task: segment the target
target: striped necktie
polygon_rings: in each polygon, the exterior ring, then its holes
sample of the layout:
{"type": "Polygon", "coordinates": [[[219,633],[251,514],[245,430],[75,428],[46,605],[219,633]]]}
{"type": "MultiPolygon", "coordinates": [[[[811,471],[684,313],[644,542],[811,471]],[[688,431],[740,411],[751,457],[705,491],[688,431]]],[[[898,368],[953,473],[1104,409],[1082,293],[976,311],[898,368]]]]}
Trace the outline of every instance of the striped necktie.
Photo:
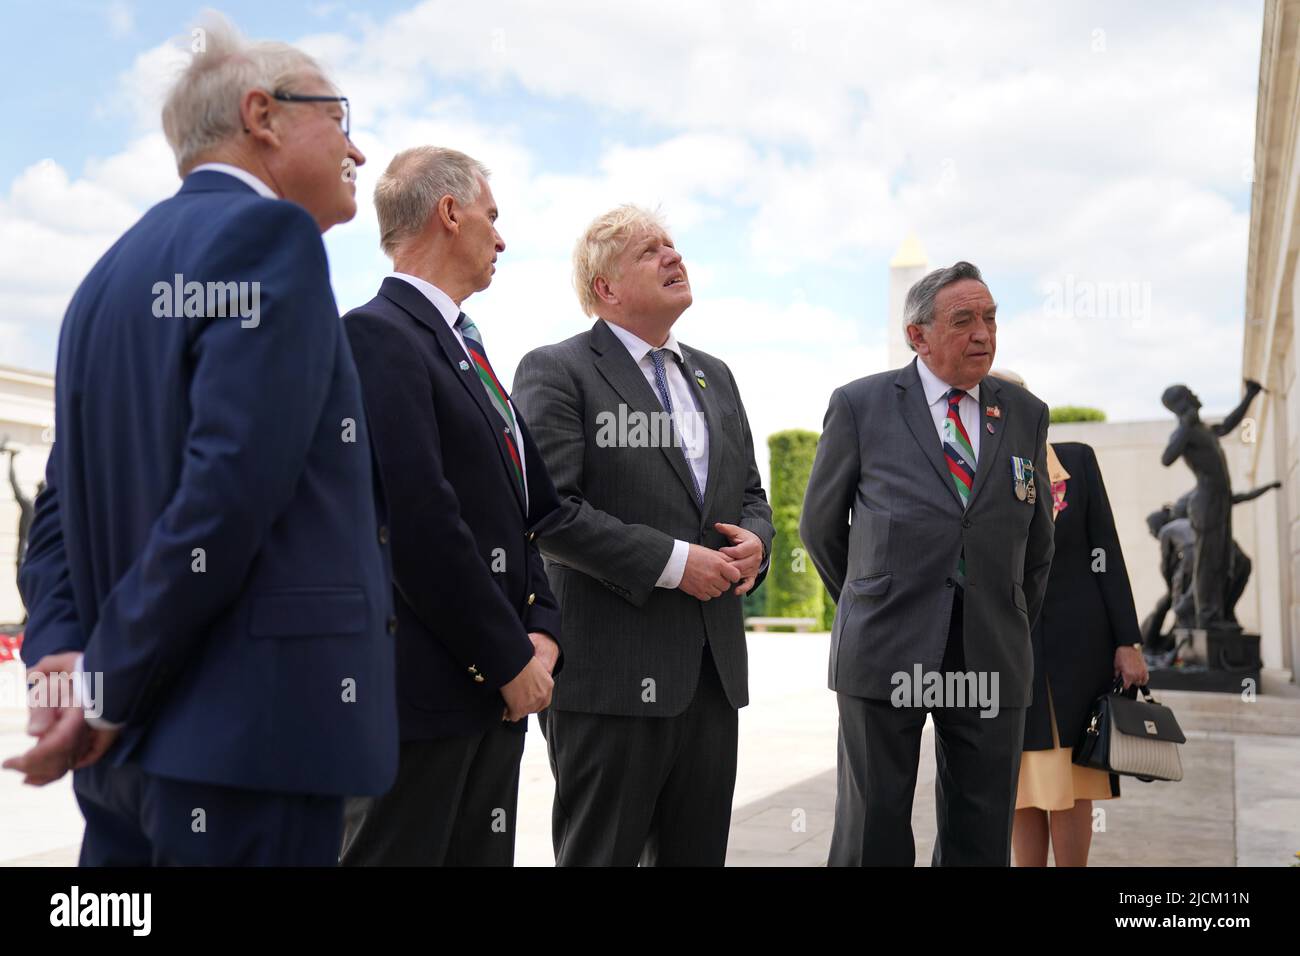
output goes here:
{"type": "Polygon", "coordinates": [[[463,311],[458,317],[454,327],[462,334],[465,347],[471,358],[490,402],[504,421],[503,433],[517,480],[526,494],[526,486],[517,444],[517,424],[506,394],[488,360],[481,335],[477,327],[463,311]]]}
{"type": "MultiPolygon", "coordinates": [[[[943,427],[943,445],[946,462],[964,509],[968,505],[974,481],[976,456],[968,434],[961,421],[959,410],[960,401],[968,393],[953,387],[946,394],[947,412],[943,427]]],[[[965,586],[965,573],[964,546],[957,563],[957,578],[959,585],[965,586]]]]}
{"type": "MultiPolygon", "coordinates": [[[[673,406],[670,392],[668,387],[664,355],[670,350],[661,348],[651,350],[649,354],[654,368],[655,383],[662,406],[669,416],[669,420],[676,434],[677,428],[673,416],[673,406]]],[[[688,460],[687,469],[690,475],[693,489],[697,502],[702,509],[703,504],[702,493],[695,473],[688,460]]]]}

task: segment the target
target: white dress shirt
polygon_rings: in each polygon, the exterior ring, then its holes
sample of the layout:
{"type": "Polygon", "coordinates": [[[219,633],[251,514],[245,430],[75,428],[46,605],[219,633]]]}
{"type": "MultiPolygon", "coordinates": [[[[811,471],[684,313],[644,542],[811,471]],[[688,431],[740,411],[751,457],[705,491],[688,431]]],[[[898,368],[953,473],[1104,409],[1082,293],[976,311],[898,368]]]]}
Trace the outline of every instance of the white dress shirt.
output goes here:
{"type": "MultiPolygon", "coordinates": [[[[446,293],[428,281],[412,275],[392,271],[389,277],[398,279],[409,284],[422,293],[436,309],[446,322],[472,365],[473,361],[466,347],[461,331],[456,328],[456,323],[462,310],[446,293]]],[[[516,435],[516,447],[520,460],[520,465],[524,480],[525,507],[528,508],[527,476],[524,443],[521,435],[516,435]]],[[[517,422],[520,416],[508,397],[507,402],[517,422]]]]}
{"type": "MultiPolygon", "coordinates": [[[[916,363],[932,418],[941,443],[944,439],[944,423],[947,418],[948,404],[945,396],[952,386],[944,382],[930,369],[919,355],[916,363]]],[[[958,408],[959,416],[968,436],[977,461],[980,449],[981,411],[979,383],[967,391],[960,401],[958,408]]]]}
{"type": "MultiPolygon", "coordinates": [[[[676,361],[665,361],[665,376],[673,408],[672,416],[675,432],[682,444],[682,451],[697,483],[701,496],[706,492],[708,473],[709,434],[702,410],[681,368],[683,356],[679,345],[671,331],[662,347],[676,356],[676,361]]],[[[656,382],[654,364],[650,354],[656,348],[626,329],[611,322],[605,323],[626,348],[647,380],[653,394],[658,398],[659,392],[656,382]]],[[[689,552],[689,541],[675,540],[673,550],[655,586],[670,589],[678,587],[685,569],[689,552]]]]}
{"type": "Polygon", "coordinates": [[[247,185],[265,198],[276,199],[280,198],[268,185],[255,175],[244,169],[225,163],[214,162],[201,164],[193,168],[190,172],[209,171],[220,172],[235,177],[247,185]]]}

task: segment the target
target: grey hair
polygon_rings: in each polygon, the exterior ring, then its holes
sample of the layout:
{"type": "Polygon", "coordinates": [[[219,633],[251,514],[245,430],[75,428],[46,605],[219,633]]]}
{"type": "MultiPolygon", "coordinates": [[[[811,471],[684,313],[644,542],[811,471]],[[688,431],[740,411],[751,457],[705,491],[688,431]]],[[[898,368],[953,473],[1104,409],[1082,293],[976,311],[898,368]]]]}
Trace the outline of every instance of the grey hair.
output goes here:
{"type": "Polygon", "coordinates": [[[933,322],[936,296],[942,288],[962,280],[971,279],[984,283],[980,270],[974,264],[964,261],[960,261],[949,267],[933,270],[915,283],[909,290],[906,297],[903,316],[904,336],[910,350],[916,350],[906,329],[912,325],[928,326],[933,322]]]}
{"type": "Polygon", "coordinates": [[[260,89],[268,93],[291,92],[290,86],[317,75],[325,81],[325,73],[311,56],[282,42],[246,40],[227,18],[214,11],[205,11],[200,25],[192,32],[192,59],[169,89],[162,111],[163,130],[176,160],[178,172],[183,175],[207,151],[229,140],[244,129],[240,111],[241,97],[250,89],[260,89]]]}
{"type": "Polygon", "coordinates": [[[444,147],[420,146],[397,153],[377,183],[374,192],[374,203],[379,223],[381,248],[391,259],[403,241],[420,234],[441,198],[449,194],[460,206],[467,206],[477,199],[481,191],[480,178],[486,182],[491,173],[483,164],[461,152],[444,147]]]}

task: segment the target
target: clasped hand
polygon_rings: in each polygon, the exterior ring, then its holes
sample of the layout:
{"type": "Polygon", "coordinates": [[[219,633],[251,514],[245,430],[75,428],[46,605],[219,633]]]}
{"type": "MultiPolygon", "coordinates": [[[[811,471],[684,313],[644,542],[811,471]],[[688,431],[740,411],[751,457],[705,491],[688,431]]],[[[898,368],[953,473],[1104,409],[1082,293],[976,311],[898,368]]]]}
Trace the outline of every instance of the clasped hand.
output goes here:
{"type": "Polygon", "coordinates": [[[698,600],[707,601],[720,596],[730,590],[738,596],[746,594],[753,588],[763,557],[763,546],[760,538],[752,532],[735,525],[718,522],[713,526],[729,539],[729,545],[716,550],[695,544],[690,545],[685,569],[678,587],[698,600]]]}
{"type": "MultiPolygon", "coordinates": [[[[5,760],[1,766],[24,774],[24,784],[43,786],[59,779],[69,770],[88,766],[99,760],[117,737],[118,731],[92,728],[87,722],[79,700],[61,700],[49,699],[44,706],[29,706],[28,735],[38,738],[36,744],[23,754],[5,760]]],[[[56,678],[74,672],[78,656],[76,651],[45,656],[28,671],[28,679],[39,675],[53,686],[62,686],[67,683],[56,678]]]]}
{"type": "Polygon", "coordinates": [[[552,674],[559,655],[559,645],[545,632],[529,632],[529,637],[534,647],[534,655],[520,673],[499,689],[506,705],[503,715],[503,720],[515,722],[549,707],[554,685],[552,674]]]}

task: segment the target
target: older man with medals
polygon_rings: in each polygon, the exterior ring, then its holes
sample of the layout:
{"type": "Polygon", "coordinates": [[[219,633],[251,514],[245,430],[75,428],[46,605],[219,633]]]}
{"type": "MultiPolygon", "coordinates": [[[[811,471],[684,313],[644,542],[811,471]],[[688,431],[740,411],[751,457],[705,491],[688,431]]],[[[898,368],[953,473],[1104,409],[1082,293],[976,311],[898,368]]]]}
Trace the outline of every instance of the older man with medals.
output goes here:
{"type": "Polygon", "coordinates": [[[976,266],[963,261],[925,276],[909,291],[905,308],[905,331],[917,358],[905,367],[853,381],[833,392],[804,502],[800,536],[838,607],[832,635],[829,687],[837,692],[840,718],[837,799],[830,865],[913,865],[911,814],[925,715],[934,720],[938,771],[936,865],[1008,865],[1023,730],[1033,674],[1030,628],[1041,606],[1054,544],[1050,496],[1037,493],[1036,477],[1045,474],[1048,409],[1024,388],[988,377],[995,351],[996,305],[976,266]],[[926,682],[925,695],[907,687],[914,679],[926,682]]]}

